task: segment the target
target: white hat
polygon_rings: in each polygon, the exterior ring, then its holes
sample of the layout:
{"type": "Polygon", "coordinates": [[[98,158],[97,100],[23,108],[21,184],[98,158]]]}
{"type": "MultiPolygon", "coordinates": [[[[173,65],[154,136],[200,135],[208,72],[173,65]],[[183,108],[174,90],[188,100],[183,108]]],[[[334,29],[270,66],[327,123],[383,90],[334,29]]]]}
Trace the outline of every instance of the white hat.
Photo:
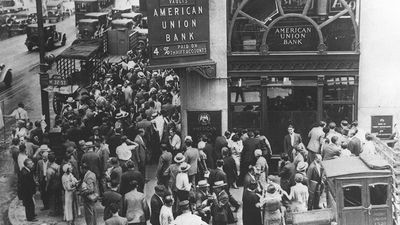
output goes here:
{"type": "Polygon", "coordinates": [[[193,140],[191,136],[186,136],[184,140],[186,141],[190,141],[193,142],[193,140]]]}
{"type": "Polygon", "coordinates": [[[72,103],[76,101],[72,98],[72,97],[68,97],[66,101],[68,103],[72,103]]]}

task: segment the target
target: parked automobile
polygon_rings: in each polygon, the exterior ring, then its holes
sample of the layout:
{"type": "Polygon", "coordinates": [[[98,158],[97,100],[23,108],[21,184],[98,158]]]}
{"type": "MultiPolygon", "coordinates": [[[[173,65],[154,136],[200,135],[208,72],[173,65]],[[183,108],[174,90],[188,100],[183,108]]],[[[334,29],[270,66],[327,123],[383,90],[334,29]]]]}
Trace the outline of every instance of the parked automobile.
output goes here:
{"type": "Polygon", "coordinates": [[[0,82],[4,82],[4,84],[8,87],[10,87],[12,83],[12,69],[6,66],[4,65],[6,64],[0,64],[0,82]]]}
{"type": "MultiPolygon", "coordinates": [[[[44,24],[44,32],[45,48],[48,50],[54,49],[55,47],[64,46],[66,42],[66,33],[62,34],[61,32],[57,32],[56,29],[56,25],[52,24],[44,24]]],[[[32,24],[27,26],[27,37],[25,43],[29,51],[32,51],[34,47],[38,47],[39,45],[39,38],[38,25],[36,24],[32,24]]]]}

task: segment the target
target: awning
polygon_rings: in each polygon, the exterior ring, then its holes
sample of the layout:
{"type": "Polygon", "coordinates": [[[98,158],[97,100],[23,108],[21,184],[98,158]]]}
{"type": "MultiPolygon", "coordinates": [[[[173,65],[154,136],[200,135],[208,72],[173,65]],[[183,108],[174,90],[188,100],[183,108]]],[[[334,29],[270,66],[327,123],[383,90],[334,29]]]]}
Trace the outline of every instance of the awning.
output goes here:
{"type": "Polygon", "coordinates": [[[75,92],[79,89],[79,86],[77,85],[68,85],[66,86],[49,86],[43,89],[45,91],[51,93],[56,93],[65,95],[69,95],[74,93],[75,92]]]}

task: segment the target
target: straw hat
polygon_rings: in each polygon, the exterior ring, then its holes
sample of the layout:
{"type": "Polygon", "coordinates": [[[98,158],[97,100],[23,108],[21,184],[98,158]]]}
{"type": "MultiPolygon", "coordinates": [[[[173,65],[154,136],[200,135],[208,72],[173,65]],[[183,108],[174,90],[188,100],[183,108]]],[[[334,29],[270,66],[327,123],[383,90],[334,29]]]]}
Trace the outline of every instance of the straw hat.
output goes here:
{"type": "Polygon", "coordinates": [[[185,157],[182,153],[178,153],[174,158],[174,160],[176,163],[180,163],[184,162],[186,158],[185,157]]]}
{"type": "Polygon", "coordinates": [[[219,181],[216,181],[214,184],[213,188],[223,187],[227,185],[226,184],[223,180],[219,181]]]}
{"type": "Polygon", "coordinates": [[[297,164],[296,171],[300,172],[301,171],[305,171],[308,167],[308,163],[306,162],[300,162],[297,164]]]}
{"type": "Polygon", "coordinates": [[[208,180],[202,180],[198,181],[197,189],[198,188],[205,187],[209,187],[210,186],[207,181],[208,180]]]}
{"type": "Polygon", "coordinates": [[[184,162],[180,165],[179,170],[181,172],[185,172],[189,170],[191,166],[192,165],[185,163],[187,162],[184,162]]]}
{"type": "Polygon", "coordinates": [[[68,97],[66,101],[68,103],[74,103],[75,101],[72,97],[68,97]]]}
{"type": "Polygon", "coordinates": [[[49,145],[44,144],[42,145],[38,148],[42,151],[50,151],[49,147],[47,146],[49,145]]]}

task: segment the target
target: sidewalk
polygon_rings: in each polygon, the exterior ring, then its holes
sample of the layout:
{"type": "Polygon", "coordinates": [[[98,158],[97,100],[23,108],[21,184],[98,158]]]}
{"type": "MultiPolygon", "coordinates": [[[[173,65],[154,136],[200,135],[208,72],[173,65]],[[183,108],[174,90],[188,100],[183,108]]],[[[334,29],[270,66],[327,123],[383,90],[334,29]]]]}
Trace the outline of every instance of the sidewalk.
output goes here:
{"type": "MultiPolygon", "coordinates": [[[[63,221],[63,217],[52,217],[48,216],[49,210],[42,211],[40,210],[43,206],[42,202],[40,198],[38,193],[35,197],[35,212],[37,216],[38,221],[34,222],[30,222],[26,221],[25,213],[25,209],[18,197],[14,198],[9,207],[8,214],[9,220],[12,225],[67,225],[67,222],[63,221]]],[[[104,224],[103,217],[103,212],[104,208],[99,201],[96,203],[97,215],[97,224],[104,224]]],[[[81,215],[76,219],[75,224],[78,225],[82,225],[86,224],[84,218],[83,206],[81,206],[81,215]]]]}

